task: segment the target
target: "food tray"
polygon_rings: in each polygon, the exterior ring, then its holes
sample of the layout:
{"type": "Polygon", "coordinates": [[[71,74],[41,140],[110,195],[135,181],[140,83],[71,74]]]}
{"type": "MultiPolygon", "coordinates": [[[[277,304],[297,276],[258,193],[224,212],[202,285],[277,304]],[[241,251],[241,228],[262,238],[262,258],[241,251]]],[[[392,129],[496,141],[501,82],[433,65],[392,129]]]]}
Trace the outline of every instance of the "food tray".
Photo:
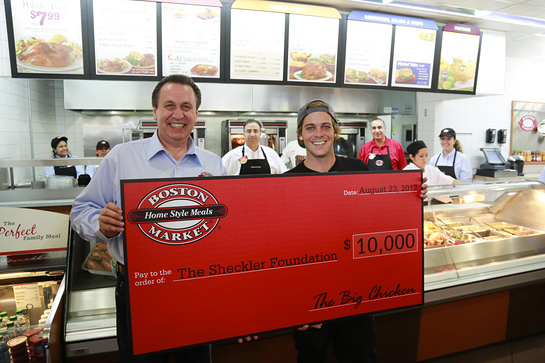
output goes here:
{"type": "Polygon", "coordinates": [[[463,244],[480,241],[481,239],[472,234],[460,233],[454,233],[456,234],[451,234],[449,237],[450,241],[454,244],[463,244]]]}
{"type": "Polygon", "coordinates": [[[112,257],[107,250],[107,245],[103,241],[98,243],[90,243],[91,247],[89,253],[84,260],[81,267],[83,270],[87,271],[92,274],[102,275],[109,276],[116,276],[117,261],[112,257]]]}
{"type": "Polygon", "coordinates": [[[471,228],[472,232],[472,233],[481,238],[484,240],[494,240],[506,238],[510,238],[512,236],[508,234],[494,229],[486,228],[471,228]]]}
{"type": "Polygon", "coordinates": [[[525,236],[532,235],[541,234],[542,232],[528,228],[519,226],[515,226],[510,228],[505,228],[502,230],[513,235],[520,236],[525,236]]]}
{"type": "Polygon", "coordinates": [[[447,233],[437,230],[437,232],[424,233],[424,248],[431,248],[444,246],[451,245],[452,243],[449,239],[449,237],[447,233]],[[439,244],[434,244],[437,243],[439,244]]]}
{"type": "Polygon", "coordinates": [[[518,226],[509,223],[503,222],[487,222],[486,225],[491,228],[500,230],[506,228],[513,228],[518,226]]]}

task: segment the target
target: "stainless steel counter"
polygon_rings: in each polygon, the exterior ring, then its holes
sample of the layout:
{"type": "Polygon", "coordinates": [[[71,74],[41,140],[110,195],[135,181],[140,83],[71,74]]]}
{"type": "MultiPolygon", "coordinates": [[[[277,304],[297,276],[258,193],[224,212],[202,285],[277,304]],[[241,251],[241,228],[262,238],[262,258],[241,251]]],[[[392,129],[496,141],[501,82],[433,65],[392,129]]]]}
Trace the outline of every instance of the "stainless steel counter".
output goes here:
{"type": "Polygon", "coordinates": [[[95,289],[71,292],[69,305],[70,317],[66,322],[65,329],[65,334],[66,354],[67,358],[75,358],[87,355],[92,355],[115,352],[117,351],[115,294],[115,287],[107,287],[95,289]]]}
{"type": "Polygon", "coordinates": [[[71,206],[74,200],[85,187],[75,187],[68,189],[41,189],[21,188],[0,190],[0,207],[38,207],[61,206],[71,206]]]}

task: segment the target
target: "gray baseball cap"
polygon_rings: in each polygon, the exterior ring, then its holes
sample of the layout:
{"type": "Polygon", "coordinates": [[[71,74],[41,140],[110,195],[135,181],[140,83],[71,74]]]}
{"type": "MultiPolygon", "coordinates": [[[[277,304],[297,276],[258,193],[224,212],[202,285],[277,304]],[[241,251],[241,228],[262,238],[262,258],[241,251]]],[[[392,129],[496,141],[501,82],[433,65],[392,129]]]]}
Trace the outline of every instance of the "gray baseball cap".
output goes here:
{"type": "Polygon", "coordinates": [[[317,99],[316,99],[306,103],[305,105],[301,107],[298,113],[297,123],[298,127],[299,127],[304,118],[309,114],[315,112],[325,112],[329,114],[337,124],[337,121],[338,123],[335,113],[333,109],[329,104],[324,101],[317,99]],[[309,104],[315,102],[318,101],[323,103],[328,107],[313,107],[309,109],[308,108],[309,104]]]}

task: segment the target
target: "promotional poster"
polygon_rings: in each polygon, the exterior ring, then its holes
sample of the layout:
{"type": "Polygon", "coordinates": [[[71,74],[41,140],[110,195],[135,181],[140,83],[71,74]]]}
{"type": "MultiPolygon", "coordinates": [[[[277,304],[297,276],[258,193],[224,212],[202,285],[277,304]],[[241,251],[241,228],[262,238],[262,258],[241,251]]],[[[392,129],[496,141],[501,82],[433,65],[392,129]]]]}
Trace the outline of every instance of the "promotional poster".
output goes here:
{"type": "Polygon", "coordinates": [[[122,207],[125,217],[125,265],[127,272],[133,354],[138,355],[249,335],[377,311],[423,304],[423,270],[421,174],[418,170],[401,172],[329,173],[310,175],[282,175],[133,180],[122,181],[122,207]],[[151,314],[165,318],[165,324],[160,325],[162,339],[150,339],[151,314]]]}

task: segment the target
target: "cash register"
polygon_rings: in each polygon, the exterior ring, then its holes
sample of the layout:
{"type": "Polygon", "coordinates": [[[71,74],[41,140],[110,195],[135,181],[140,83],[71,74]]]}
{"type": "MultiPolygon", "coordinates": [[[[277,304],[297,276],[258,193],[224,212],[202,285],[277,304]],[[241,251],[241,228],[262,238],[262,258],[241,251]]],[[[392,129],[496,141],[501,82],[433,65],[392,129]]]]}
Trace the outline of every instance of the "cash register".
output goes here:
{"type": "Polygon", "coordinates": [[[476,173],[478,175],[497,178],[516,177],[518,174],[516,170],[508,169],[506,167],[506,162],[500,152],[499,148],[479,148],[484,154],[486,159],[485,163],[482,163],[476,173]]]}

